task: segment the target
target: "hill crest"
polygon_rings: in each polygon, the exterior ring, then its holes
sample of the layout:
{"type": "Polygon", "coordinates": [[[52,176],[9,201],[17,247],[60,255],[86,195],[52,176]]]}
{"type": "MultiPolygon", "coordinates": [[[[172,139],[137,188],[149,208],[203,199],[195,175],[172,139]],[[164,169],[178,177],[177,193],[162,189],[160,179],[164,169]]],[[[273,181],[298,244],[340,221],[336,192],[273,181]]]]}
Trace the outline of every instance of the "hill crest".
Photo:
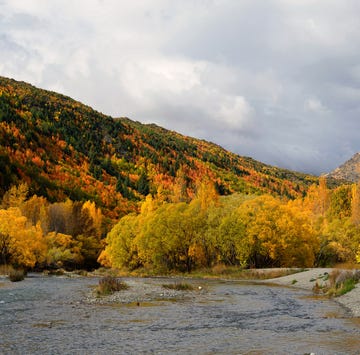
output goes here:
{"type": "Polygon", "coordinates": [[[354,154],[351,158],[328,174],[326,176],[330,178],[352,182],[358,182],[360,179],[360,152],[354,154]]]}

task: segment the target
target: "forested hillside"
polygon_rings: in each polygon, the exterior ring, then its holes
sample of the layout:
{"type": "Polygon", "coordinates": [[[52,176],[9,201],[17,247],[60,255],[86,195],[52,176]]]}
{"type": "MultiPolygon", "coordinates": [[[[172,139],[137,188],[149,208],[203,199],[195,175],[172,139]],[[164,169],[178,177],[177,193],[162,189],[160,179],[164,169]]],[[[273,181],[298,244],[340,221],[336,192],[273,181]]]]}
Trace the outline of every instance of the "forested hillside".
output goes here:
{"type": "Polygon", "coordinates": [[[166,196],[168,200],[190,200],[194,195],[197,185],[205,176],[214,183],[218,192],[223,196],[234,192],[251,193],[266,193],[293,198],[305,194],[307,187],[317,181],[314,177],[268,166],[251,159],[233,154],[212,143],[188,137],[166,130],[155,125],[146,125],[123,118],[115,119],[95,111],[89,107],[62,95],[36,88],[28,84],[0,77],[0,197],[14,184],[24,181],[30,186],[30,193],[45,197],[51,202],[62,201],[68,198],[74,201],[94,201],[103,211],[105,215],[113,219],[137,209],[138,202],[150,193],[154,195],[160,193],[166,196]]]}
{"type": "Polygon", "coordinates": [[[126,118],[111,118],[63,95],[38,89],[28,84],[0,77],[0,264],[26,268],[94,268],[100,264],[129,270],[142,269],[159,272],[186,271],[190,272],[195,269],[219,267],[309,266],[360,261],[360,186],[356,184],[336,185],[332,181],[265,165],[250,158],[242,157],[227,151],[215,144],[181,135],[154,125],[145,125],[126,118]]]}

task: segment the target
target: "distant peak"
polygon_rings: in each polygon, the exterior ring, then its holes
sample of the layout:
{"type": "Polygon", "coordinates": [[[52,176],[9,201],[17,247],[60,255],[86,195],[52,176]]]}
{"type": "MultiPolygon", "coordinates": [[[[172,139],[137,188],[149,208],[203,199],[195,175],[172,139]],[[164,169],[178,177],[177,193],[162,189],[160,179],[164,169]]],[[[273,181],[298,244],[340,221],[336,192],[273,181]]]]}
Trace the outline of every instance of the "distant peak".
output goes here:
{"type": "Polygon", "coordinates": [[[356,152],[351,158],[341,165],[328,174],[327,176],[333,178],[341,180],[344,180],[352,182],[356,182],[360,180],[360,152],[356,152]]]}

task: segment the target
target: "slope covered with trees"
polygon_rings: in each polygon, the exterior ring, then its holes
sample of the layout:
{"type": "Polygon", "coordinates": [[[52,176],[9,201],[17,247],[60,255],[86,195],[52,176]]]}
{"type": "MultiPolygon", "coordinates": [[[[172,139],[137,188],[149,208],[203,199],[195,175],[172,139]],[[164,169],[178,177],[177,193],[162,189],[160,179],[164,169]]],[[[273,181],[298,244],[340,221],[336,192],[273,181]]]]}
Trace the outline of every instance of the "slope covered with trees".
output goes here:
{"type": "Polygon", "coordinates": [[[147,194],[164,193],[169,200],[179,200],[188,201],[194,197],[197,183],[205,176],[214,183],[218,192],[223,195],[235,192],[248,193],[266,193],[293,198],[305,194],[307,187],[316,181],[315,177],[265,165],[252,159],[233,154],[212,143],[183,136],[175,132],[169,131],[154,125],[146,125],[123,118],[115,119],[100,113],[72,99],[56,93],[38,89],[28,84],[0,77],[0,197],[14,184],[24,181],[30,186],[30,193],[45,197],[51,202],[63,201],[67,198],[77,201],[91,200],[103,209],[105,215],[113,219],[137,209],[138,201],[142,201],[147,194]]]}
{"type": "Polygon", "coordinates": [[[114,119],[60,94],[38,89],[28,84],[0,77],[0,263],[29,268],[93,268],[99,264],[128,269],[147,268],[162,271],[188,271],[220,264],[244,267],[277,266],[303,266],[322,265],[343,261],[356,261],[359,256],[360,195],[358,185],[341,185],[337,187],[330,181],[266,165],[249,158],[230,153],[216,144],[181,135],[154,125],[146,125],[123,118],[114,119]]]}

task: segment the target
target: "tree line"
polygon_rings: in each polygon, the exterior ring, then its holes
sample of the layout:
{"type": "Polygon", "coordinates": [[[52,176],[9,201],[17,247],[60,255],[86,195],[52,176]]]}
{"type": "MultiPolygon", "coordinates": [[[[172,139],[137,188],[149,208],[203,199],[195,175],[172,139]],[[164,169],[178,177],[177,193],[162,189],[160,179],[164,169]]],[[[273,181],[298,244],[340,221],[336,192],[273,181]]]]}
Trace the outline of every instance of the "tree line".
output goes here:
{"type": "Polygon", "coordinates": [[[34,195],[28,199],[28,185],[24,183],[12,187],[3,195],[0,211],[0,264],[10,264],[16,267],[41,269],[48,268],[57,268],[61,267],[73,269],[78,268],[92,268],[98,266],[97,259],[103,246],[102,241],[104,234],[104,220],[100,209],[96,207],[94,202],[88,201],[83,202],[67,200],[63,202],[49,203],[45,198],[34,195]]]}
{"type": "Polygon", "coordinates": [[[141,204],[138,212],[125,215],[115,223],[111,224],[103,216],[100,209],[92,201],[74,202],[68,199],[62,202],[50,203],[44,197],[28,196],[28,188],[26,184],[11,187],[3,197],[0,210],[0,263],[30,268],[93,268],[100,265],[130,270],[144,268],[159,272],[179,271],[186,272],[222,265],[245,268],[274,267],[298,267],[329,266],[343,262],[360,263],[360,184],[344,185],[331,190],[327,187],[325,178],[320,178],[319,184],[310,186],[306,196],[291,200],[270,195],[240,194],[221,196],[211,181],[198,183],[196,196],[190,200],[185,198],[180,189],[170,200],[167,192],[160,189],[153,195],[149,194],[141,204]]]}
{"type": "Polygon", "coordinates": [[[326,266],[341,262],[360,262],[360,188],[358,184],[341,186],[333,190],[327,188],[325,178],[321,178],[319,185],[310,187],[305,197],[292,200],[287,200],[267,195],[245,195],[237,194],[219,197],[211,184],[200,183],[196,197],[190,202],[169,203],[159,198],[148,197],[143,204],[139,214],[131,214],[122,218],[107,235],[106,246],[99,259],[101,263],[112,267],[134,269],[141,267],[150,268],[161,272],[173,270],[190,272],[198,268],[207,268],[220,264],[243,267],[301,267],[326,266]]]}

